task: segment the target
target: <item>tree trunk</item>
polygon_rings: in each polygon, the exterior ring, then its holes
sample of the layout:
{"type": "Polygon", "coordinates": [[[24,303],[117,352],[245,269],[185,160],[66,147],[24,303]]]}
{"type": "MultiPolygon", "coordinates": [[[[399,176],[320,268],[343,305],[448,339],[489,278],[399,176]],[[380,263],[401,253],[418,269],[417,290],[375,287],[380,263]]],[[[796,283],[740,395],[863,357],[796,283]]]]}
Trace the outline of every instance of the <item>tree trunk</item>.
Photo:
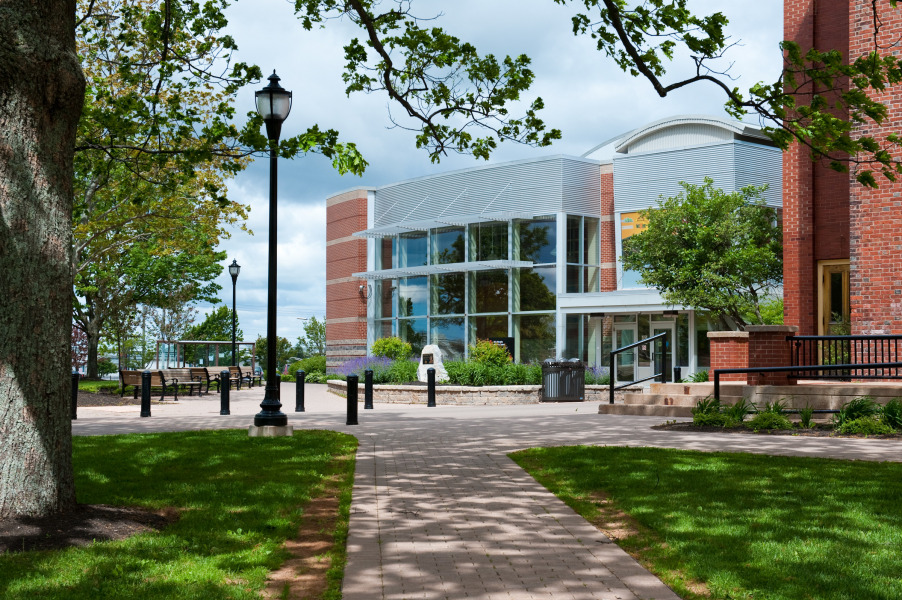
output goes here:
{"type": "Polygon", "coordinates": [[[71,425],[69,412],[71,320],[73,280],[70,261],[74,138],[84,96],[84,81],[74,47],[75,0],[0,0],[0,256],[4,262],[0,274],[0,518],[23,515],[44,515],[69,509],[75,502],[71,455],[71,425]]]}

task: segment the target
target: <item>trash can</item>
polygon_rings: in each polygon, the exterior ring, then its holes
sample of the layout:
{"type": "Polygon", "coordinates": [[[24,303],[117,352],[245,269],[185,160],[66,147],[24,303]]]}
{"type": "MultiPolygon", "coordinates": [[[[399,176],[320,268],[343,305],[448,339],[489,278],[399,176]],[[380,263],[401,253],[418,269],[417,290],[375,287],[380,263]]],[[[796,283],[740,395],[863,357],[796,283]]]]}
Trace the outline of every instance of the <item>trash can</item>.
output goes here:
{"type": "Polygon", "coordinates": [[[578,359],[558,360],[546,359],[542,365],[543,385],[542,402],[584,401],[585,377],[586,366],[578,359]]]}

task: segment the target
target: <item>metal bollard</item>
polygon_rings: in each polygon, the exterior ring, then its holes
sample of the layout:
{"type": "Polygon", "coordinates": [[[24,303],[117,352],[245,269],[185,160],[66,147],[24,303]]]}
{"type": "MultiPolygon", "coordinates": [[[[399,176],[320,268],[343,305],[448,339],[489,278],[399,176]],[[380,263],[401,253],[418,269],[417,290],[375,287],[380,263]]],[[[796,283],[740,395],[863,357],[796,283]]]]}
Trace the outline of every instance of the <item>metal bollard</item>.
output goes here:
{"type": "Polygon", "coordinates": [[[77,417],[77,403],[78,389],[79,375],[76,371],[72,373],[71,394],[71,419],[76,421],[77,417]]]}
{"type": "Polygon", "coordinates": [[[141,397],[141,408],[140,417],[151,417],[151,412],[150,394],[151,390],[151,373],[149,370],[145,370],[142,374],[141,397]]]}
{"type": "Polygon", "coordinates": [[[673,381],[674,383],[678,383],[682,382],[681,371],[681,367],[674,367],[673,370],[673,381]]]}
{"type": "Polygon", "coordinates": [[[359,379],[357,375],[349,375],[347,378],[347,418],[346,425],[358,425],[358,389],[359,379]]]}
{"type": "Polygon", "coordinates": [[[364,409],[373,409],[373,372],[370,368],[364,371],[365,381],[364,409]]]}
{"type": "Polygon", "coordinates": [[[427,371],[427,407],[436,407],[435,384],[435,369],[431,367],[427,371]]]}
{"type": "Polygon", "coordinates": [[[221,406],[220,415],[230,415],[230,374],[229,370],[222,370],[220,373],[220,386],[219,384],[221,399],[221,406]]]}
{"type": "Polygon", "coordinates": [[[295,412],[305,412],[305,385],[306,373],[302,370],[296,371],[296,403],[295,412]]]}

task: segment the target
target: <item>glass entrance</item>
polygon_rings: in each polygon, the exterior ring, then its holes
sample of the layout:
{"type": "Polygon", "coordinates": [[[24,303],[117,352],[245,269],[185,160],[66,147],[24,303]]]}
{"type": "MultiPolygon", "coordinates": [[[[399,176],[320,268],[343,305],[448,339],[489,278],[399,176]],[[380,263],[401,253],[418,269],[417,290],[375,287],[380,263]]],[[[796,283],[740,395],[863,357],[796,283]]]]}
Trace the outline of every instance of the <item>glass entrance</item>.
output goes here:
{"type": "Polygon", "coordinates": [[[659,325],[652,323],[651,336],[655,336],[666,332],[667,336],[663,343],[657,339],[654,344],[653,355],[653,370],[655,374],[663,372],[665,381],[670,382],[673,378],[673,347],[675,331],[673,324],[659,325]]]}
{"type": "MultiPolygon", "coordinates": [[[[633,382],[636,378],[636,356],[637,348],[618,353],[615,358],[615,382],[633,382]]],[[[632,324],[614,324],[614,345],[615,349],[630,345],[637,341],[636,325],[632,324]]]]}
{"type": "Polygon", "coordinates": [[[819,324],[819,335],[847,335],[851,334],[850,311],[850,291],[849,286],[850,266],[848,261],[822,261],[820,264],[821,276],[819,293],[820,297],[820,308],[821,320],[819,324]]]}

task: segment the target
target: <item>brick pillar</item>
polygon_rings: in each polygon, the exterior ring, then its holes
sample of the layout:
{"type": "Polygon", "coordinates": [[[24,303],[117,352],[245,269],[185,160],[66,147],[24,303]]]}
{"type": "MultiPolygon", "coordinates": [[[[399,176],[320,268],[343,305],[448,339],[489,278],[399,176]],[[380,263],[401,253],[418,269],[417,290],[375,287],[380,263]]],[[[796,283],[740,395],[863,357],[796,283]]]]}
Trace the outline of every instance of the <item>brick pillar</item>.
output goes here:
{"type": "Polygon", "coordinates": [[[601,217],[600,272],[601,292],[617,291],[617,276],[616,231],[614,217],[614,189],[612,164],[601,165],[601,186],[600,211],[601,217]]]}
{"type": "MultiPolygon", "coordinates": [[[[787,336],[794,336],[800,328],[796,326],[774,325],[750,325],[745,328],[748,335],[748,367],[783,367],[791,365],[791,344],[786,340],[787,336]]],[[[749,373],[746,380],[748,385],[792,385],[796,383],[796,379],[789,379],[789,372],[777,372],[775,373],[749,373]]]]}
{"type": "MultiPolygon", "coordinates": [[[[713,371],[717,369],[744,368],[749,367],[749,336],[748,332],[720,331],[707,332],[710,343],[711,364],[710,371],[710,380],[713,380],[713,371]]],[[[746,382],[746,374],[726,374],[721,376],[721,382],[746,382]]]]}

